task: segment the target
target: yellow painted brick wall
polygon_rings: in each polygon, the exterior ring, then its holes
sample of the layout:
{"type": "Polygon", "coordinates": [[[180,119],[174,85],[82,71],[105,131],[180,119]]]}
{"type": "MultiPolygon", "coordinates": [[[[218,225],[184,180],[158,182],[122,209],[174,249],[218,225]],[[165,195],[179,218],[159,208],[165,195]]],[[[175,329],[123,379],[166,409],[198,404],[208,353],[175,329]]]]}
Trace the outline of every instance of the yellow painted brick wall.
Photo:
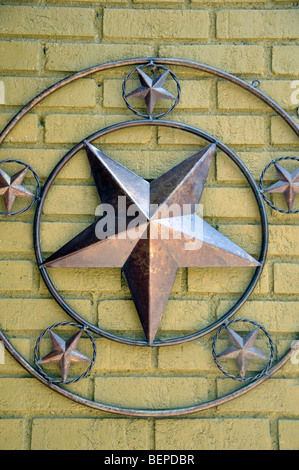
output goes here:
{"type": "MultiPolygon", "coordinates": [[[[148,56],[173,57],[199,61],[237,75],[249,82],[258,78],[261,90],[274,99],[298,121],[295,104],[291,102],[292,82],[299,79],[299,55],[298,48],[299,12],[297,4],[282,0],[164,0],[18,0],[2,0],[0,7],[0,81],[2,93],[0,104],[0,129],[4,127],[19,109],[39,92],[67,75],[86,67],[118,59],[148,56]]],[[[5,364],[0,365],[0,449],[188,449],[299,449],[298,364],[289,363],[276,376],[254,391],[228,404],[202,413],[176,419],[132,419],[85,408],[63,398],[32,378],[6,353],[5,364]]],[[[186,406],[213,399],[234,389],[237,385],[222,375],[213,362],[211,354],[212,334],[200,340],[178,346],[149,349],[127,346],[97,338],[98,355],[91,377],[69,387],[75,394],[121,406],[159,407],[186,406]]],[[[57,92],[35,108],[13,131],[0,149],[0,159],[20,159],[32,165],[44,182],[54,166],[75,143],[107,125],[133,118],[121,99],[121,84],[128,69],[123,68],[82,79],[57,92]]],[[[297,138],[274,113],[261,102],[234,85],[200,73],[174,68],[182,85],[181,102],[170,119],[193,125],[215,135],[233,148],[245,163],[257,181],[265,165],[274,158],[285,155],[299,155],[297,138]]],[[[41,332],[55,322],[71,320],[54,301],[42,281],[35,263],[32,238],[34,209],[17,218],[0,220],[0,327],[25,358],[32,363],[34,345],[41,332]]],[[[253,295],[236,316],[257,320],[272,334],[278,359],[287,350],[298,332],[299,282],[299,215],[286,216],[267,208],[270,227],[269,253],[264,272],[253,295]]],[[[194,269],[179,271],[159,332],[160,337],[176,336],[198,330],[220,317],[238,298],[252,275],[252,269],[194,269]]],[[[142,338],[141,327],[125,281],[119,269],[75,270],[54,270],[51,276],[68,303],[89,321],[115,333],[142,338]]],[[[206,219],[253,255],[258,255],[260,240],[259,218],[252,195],[239,171],[220,151],[213,164],[202,200],[206,219]]],[[[51,253],[92,221],[98,200],[85,156],[81,152],[59,175],[45,205],[42,227],[43,253],[51,253]]],[[[97,143],[105,152],[145,178],[152,179],[196,151],[202,142],[179,131],[149,128],[113,133],[97,143]]],[[[274,171],[268,171],[265,183],[270,184],[275,178],[274,171]]],[[[85,338],[81,349],[88,355],[90,346],[85,338]]],[[[276,196],[274,202],[284,204],[283,197],[276,196]]]]}

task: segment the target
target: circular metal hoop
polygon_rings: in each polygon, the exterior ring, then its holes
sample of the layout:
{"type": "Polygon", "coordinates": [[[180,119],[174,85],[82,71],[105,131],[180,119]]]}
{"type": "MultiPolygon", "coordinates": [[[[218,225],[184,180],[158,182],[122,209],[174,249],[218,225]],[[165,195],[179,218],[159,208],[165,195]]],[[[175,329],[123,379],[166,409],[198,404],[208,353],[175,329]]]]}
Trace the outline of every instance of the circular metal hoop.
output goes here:
{"type": "Polygon", "coordinates": [[[241,307],[251,294],[255,287],[261,275],[266,259],[268,240],[268,225],[266,212],[262,197],[256,184],[251,174],[241,160],[225,145],[221,142],[205,132],[187,125],[170,121],[158,120],[137,120],[116,124],[93,134],[78,144],[66,154],[54,169],[44,186],[41,198],[37,207],[34,228],[34,243],[37,262],[44,281],[53,297],[66,312],[70,316],[79,323],[88,327],[92,332],[108,339],[130,345],[143,346],[148,346],[148,342],[134,340],[117,336],[91,324],[78,315],[64,300],[57,291],[51,280],[45,267],[41,267],[43,260],[40,239],[40,226],[43,206],[48,193],[57,175],[61,170],[80,150],[84,148],[84,142],[91,142],[112,132],[132,127],[149,126],[160,126],[178,129],[188,132],[215,144],[223,152],[236,164],[247,180],[255,196],[257,202],[261,220],[262,232],[262,241],[261,250],[259,258],[260,266],[257,267],[249,285],[241,297],[229,311],[218,320],[211,325],[192,334],[177,338],[160,341],[154,341],[153,346],[166,346],[179,344],[199,338],[209,333],[214,330],[222,323],[234,315],[241,307]]]}
{"type": "Polygon", "coordinates": [[[4,163],[16,163],[24,166],[28,168],[32,173],[35,179],[37,184],[37,188],[35,197],[34,197],[29,205],[23,209],[19,211],[6,214],[5,212],[1,211],[0,210],[0,214],[9,217],[22,214],[30,210],[40,198],[40,190],[41,192],[40,182],[39,178],[37,174],[31,166],[20,160],[8,159],[0,161],[0,166],[4,163]]]}
{"type": "Polygon", "coordinates": [[[152,119],[158,119],[165,116],[171,112],[175,108],[178,103],[180,99],[181,89],[178,79],[172,71],[166,67],[160,64],[156,64],[152,61],[148,63],[135,68],[134,70],[128,73],[122,85],[123,94],[123,98],[127,106],[132,112],[140,117],[152,119]],[[177,96],[173,105],[166,111],[162,113],[155,115],[150,115],[141,113],[137,110],[131,106],[127,99],[126,94],[126,84],[129,78],[136,72],[138,68],[140,69],[147,67],[157,67],[169,71],[169,72],[173,79],[176,83],[177,87],[177,96]]]}
{"type": "Polygon", "coordinates": [[[267,164],[262,173],[260,179],[259,186],[261,194],[262,194],[263,198],[269,206],[273,209],[282,213],[291,214],[295,214],[299,212],[299,209],[295,210],[288,210],[282,209],[272,203],[265,195],[265,189],[263,186],[263,182],[264,176],[269,167],[279,161],[284,160],[294,160],[299,162],[299,158],[298,157],[290,156],[286,156],[284,157],[280,157],[273,160],[267,164]]]}
{"type": "Polygon", "coordinates": [[[274,346],[271,337],[267,331],[263,326],[256,322],[251,320],[241,318],[224,323],[221,327],[217,332],[214,338],[212,348],[212,353],[217,367],[221,370],[223,374],[232,379],[242,382],[247,382],[257,380],[262,377],[268,374],[268,372],[272,366],[274,358],[274,346]],[[240,322],[249,323],[261,329],[267,337],[269,342],[270,348],[270,359],[265,368],[261,372],[254,376],[245,378],[235,376],[226,371],[221,365],[218,360],[216,352],[216,343],[222,331],[232,324],[240,322]]]}
{"type": "Polygon", "coordinates": [[[68,322],[64,322],[56,323],[50,326],[43,332],[41,334],[36,343],[34,351],[34,361],[37,368],[39,372],[49,383],[58,384],[62,384],[66,385],[77,382],[84,378],[86,378],[93,366],[95,362],[96,358],[96,347],[95,342],[92,336],[86,327],[72,322],[68,322]],[[45,373],[38,363],[39,359],[39,350],[40,342],[49,331],[60,326],[66,326],[64,325],[72,326],[82,330],[86,333],[90,340],[92,344],[93,348],[93,357],[89,366],[86,371],[79,376],[74,379],[66,381],[60,380],[56,380],[51,377],[45,373]]]}

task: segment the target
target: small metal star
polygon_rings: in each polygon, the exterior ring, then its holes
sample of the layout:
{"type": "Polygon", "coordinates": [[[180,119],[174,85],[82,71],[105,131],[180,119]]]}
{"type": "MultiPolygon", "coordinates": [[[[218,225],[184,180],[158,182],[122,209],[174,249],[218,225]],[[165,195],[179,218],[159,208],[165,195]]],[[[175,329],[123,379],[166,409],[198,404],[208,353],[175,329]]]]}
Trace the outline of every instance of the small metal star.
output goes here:
{"type": "Polygon", "coordinates": [[[259,327],[256,328],[250,333],[243,338],[234,331],[228,327],[226,328],[230,340],[232,345],[221,353],[216,356],[217,358],[228,359],[235,359],[237,363],[240,373],[242,379],[246,378],[245,377],[249,361],[250,360],[269,360],[269,357],[253,346],[256,340],[260,329],[259,327]]]}
{"type": "Polygon", "coordinates": [[[61,372],[63,383],[65,383],[67,379],[69,372],[71,363],[80,363],[91,362],[91,359],[84,355],[80,352],[76,350],[77,347],[82,334],[82,329],[70,338],[66,341],[65,341],[57,335],[51,331],[49,331],[52,343],[54,349],[48,354],[38,361],[39,364],[54,363],[58,363],[61,372]]]}
{"type": "Polygon", "coordinates": [[[265,190],[265,192],[272,193],[284,193],[284,195],[289,211],[291,211],[296,196],[299,192],[299,168],[294,171],[295,172],[290,173],[282,167],[277,163],[274,164],[278,176],[280,181],[277,182],[265,190]]]}
{"type": "Polygon", "coordinates": [[[169,92],[162,87],[166,79],[169,72],[168,70],[163,73],[156,78],[152,79],[139,68],[136,68],[138,73],[141,86],[135,90],[126,95],[126,98],[130,97],[139,98],[144,98],[146,103],[147,109],[148,114],[151,116],[153,112],[157,99],[175,99],[175,97],[169,92]]]}
{"type": "Polygon", "coordinates": [[[31,192],[24,187],[22,185],[24,179],[28,170],[27,165],[25,168],[14,175],[10,176],[0,168],[0,196],[3,196],[6,209],[6,214],[9,215],[11,211],[16,197],[31,198],[36,197],[31,192]]]}

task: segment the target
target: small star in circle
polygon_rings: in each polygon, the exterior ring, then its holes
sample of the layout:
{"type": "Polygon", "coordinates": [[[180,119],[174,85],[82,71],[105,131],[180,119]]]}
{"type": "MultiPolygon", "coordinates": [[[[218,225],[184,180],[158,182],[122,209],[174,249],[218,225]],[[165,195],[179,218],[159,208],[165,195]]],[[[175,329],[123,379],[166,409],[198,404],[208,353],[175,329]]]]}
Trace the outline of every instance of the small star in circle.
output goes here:
{"type": "Polygon", "coordinates": [[[283,193],[288,207],[288,210],[291,211],[296,196],[299,192],[299,168],[294,171],[295,172],[290,173],[282,167],[277,163],[274,164],[279,179],[280,180],[265,190],[265,192],[272,193],[283,193]]]}
{"type": "Polygon", "coordinates": [[[30,198],[34,198],[34,194],[33,194],[22,185],[24,179],[28,170],[27,165],[25,168],[14,175],[10,176],[4,171],[0,168],[0,196],[3,196],[6,210],[6,214],[9,215],[12,209],[16,197],[30,198]]]}
{"type": "Polygon", "coordinates": [[[216,356],[217,358],[228,359],[235,359],[237,363],[240,373],[242,379],[246,378],[245,377],[249,361],[250,360],[269,360],[269,357],[253,346],[257,338],[260,328],[258,327],[248,334],[244,338],[228,327],[226,328],[230,340],[232,345],[228,348],[216,356]]]}
{"type": "Polygon", "coordinates": [[[163,73],[156,78],[152,79],[139,68],[135,70],[137,70],[141,86],[135,90],[130,93],[126,95],[126,98],[130,97],[139,98],[144,98],[146,103],[147,111],[150,116],[152,115],[154,108],[158,99],[167,99],[171,100],[176,98],[172,94],[163,88],[163,86],[169,72],[168,70],[163,73]]]}
{"type": "Polygon", "coordinates": [[[53,347],[53,351],[48,354],[38,361],[39,364],[58,363],[61,372],[63,383],[65,383],[67,379],[69,372],[71,363],[79,363],[92,362],[89,358],[80,352],[76,350],[77,347],[82,334],[82,329],[70,338],[66,341],[65,341],[57,335],[51,331],[49,331],[53,347]]]}

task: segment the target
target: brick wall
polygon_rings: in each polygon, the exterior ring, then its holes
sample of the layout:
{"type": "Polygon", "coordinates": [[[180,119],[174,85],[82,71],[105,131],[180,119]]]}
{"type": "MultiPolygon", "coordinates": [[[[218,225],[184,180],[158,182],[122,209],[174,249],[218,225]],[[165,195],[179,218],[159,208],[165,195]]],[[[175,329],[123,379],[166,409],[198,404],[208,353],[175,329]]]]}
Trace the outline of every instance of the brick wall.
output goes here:
{"type": "MultiPolygon", "coordinates": [[[[208,64],[237,75],[249,82],[258,78],[262,90],[296,118],[296,105],[291,103],[292,82],[299,79],[298,29],[299,15],[297,4],[286,1],[145,0],[65,1],[2,0],[0,7],[0,80],[5,99],[1,100],[0,129],[22,106],[39,92],[72,72],[111,60],[148,56],[184,58],[208,64]]],[[[0,366],[0,449],[298,449],[298,365],[290,362],[273,378],[254,391],[230,403],[203,413],[177,419],[131,419],[88,409],[63,398],[32,378],[6,353],[6,363],[0,366]]],[[[223,395],[239,386],[219,372],[211,357],[212,333],[201,340],[178,346],[149,349],[127,346],[97,338],[98,356],[91,378],[68,387],[77,395],[121,406],[168,407],[187,406],[223,395]]],[[[20,122],[0,149],[0,159],[21,159],[33,166],[43,181],[66,151],[83,138],[107,125],[133,118],[121,99],[121,83],[129,69],[123,68],[79,80],[46,99],[20,122]]],[[[234,85],[197,72],[173,68],[180,78],[183,98],[170,119],[193,125],[215,135],[233,148],[248,167],[257,181],[265,165],[274,158],[285,155],[299,156],[298,140],[281,119],[261,102],[234,85]]],[[[35,263],[32,239],[34,213],[33,209],[16,219],[0,219],[0,325],[10,340],[26,359],[32,362],[34,345],[41,332],[54,322],[70,320],[51,297],[42,281],[35,263]]],[[[263,274],[253,295],[237,315],[258,321],[272,334],[278,359],[288,349],[298,330],[299,272],[299,240],[298,215],[283,215],[267,208],[270,226],[269,254],[263,274]]],[[[192,268],[179,271],[159,332],[160,337],[177,336],[195,331],[213,322],[235,302],[252,276],[252,269],[215,268],[211,269],[192,268]]],[[[89,321],[115,333],[142,338],[141,327],[124,280],[119,269],[73,270],[51,271],[51,276],[67,302],[89,321]]],[[[252,195],[238,169],[219,152],[212,166],[202,200],[206,220],[253,255],[258,255],[260,242],[259,216],[252,195]]],[[[85,156],[81,152],[59,175],[45,205],[42,227],[42,245],[45,254],[51,253],[93,220],[98,200],[85,156]]],[[[148,127],[114,133],[95,143],[108,154],[145,178],[154,178],[196,151],[204,143],[179,131],[148,127]]],[[[268,171],[265,185],[275,180],[274,171],[268,171]]],[[[88,340],[82,340],[82,352],[90,353],[88,340]]],[[[274,197],[276,204],[284,204],[282,195],[274,197]]],[[[80,365],[72,373],[81,373],[80,365]]],[[[253,362],[249,371],[256,373],[253,362]]]]}

